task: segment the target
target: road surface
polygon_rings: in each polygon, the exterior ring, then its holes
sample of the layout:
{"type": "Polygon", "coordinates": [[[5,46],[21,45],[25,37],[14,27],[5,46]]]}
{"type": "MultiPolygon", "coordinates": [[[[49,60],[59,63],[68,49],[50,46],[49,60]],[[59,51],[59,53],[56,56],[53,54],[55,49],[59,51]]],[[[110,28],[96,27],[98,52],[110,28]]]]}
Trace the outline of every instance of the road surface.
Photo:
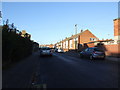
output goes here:
{"type": "Polygon", "coordinates": [[[107,59],[105,61],[101,60],[98,60],[92,61],[88,59],[82,59],[78,57],[75,57],[69,56],[63,53],[54,53],[52,57],[39,57],[39,52],[37,52],[32,55],[24,60],[21,61],[17,63],[17,64],[6,70],[3,70],[3,88],[31,88],[32,83],[37,86],[43,85],[45,89],[46,88],[118,88],[118,62],[114,61],[111,61],[107,59]]]}

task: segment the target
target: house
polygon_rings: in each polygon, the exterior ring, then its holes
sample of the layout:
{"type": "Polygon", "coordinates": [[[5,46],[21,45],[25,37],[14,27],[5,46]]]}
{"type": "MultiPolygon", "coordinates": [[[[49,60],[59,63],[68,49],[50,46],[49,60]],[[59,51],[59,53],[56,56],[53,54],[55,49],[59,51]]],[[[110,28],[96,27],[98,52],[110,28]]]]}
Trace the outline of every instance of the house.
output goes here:
{"type": "Polygon", "coordinates": [[[63,48],[65,52],[66,51],[71,50],[76,50],[80,48],[80,46],[84,45],[84,43],[87,43],[91,41],[95,41],[99,39],[94,35],[88,30],[88,29],[84,31],[82,29],[80,33],[73,35],[70,37],[66,38],[63,40],[57,43],[56,42],[56,47],[59,48],[63,48]]]}

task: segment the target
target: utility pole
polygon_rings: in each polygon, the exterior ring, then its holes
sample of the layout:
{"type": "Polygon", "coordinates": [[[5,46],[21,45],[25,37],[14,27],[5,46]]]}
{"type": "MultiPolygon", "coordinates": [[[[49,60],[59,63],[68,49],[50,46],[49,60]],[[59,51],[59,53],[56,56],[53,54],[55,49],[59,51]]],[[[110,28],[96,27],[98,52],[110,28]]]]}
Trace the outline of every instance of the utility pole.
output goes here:
{"type": "Polygon", "coordinates": [[[108,39],[111,39],[109,38],[110,34],[108,34],[108,39]]]}
{"type": "Polygon", "coordinates": [[[2,12],[0,10],[0,24],[2,24],[2,12]]]}
{"type": "MultiPolygon", "coordinates": [[[[75,35],[77,35],[77,24],[75,24],[75,35]]],[[[76,47],[77,43],[76,38],[75,36],[75,50],[77,49],[77,45],[76,47]]]]}
{"type": "Polygon", "coordinates": [[[77,24],[75,24],[75,34],[77,34],[77,24]]]}

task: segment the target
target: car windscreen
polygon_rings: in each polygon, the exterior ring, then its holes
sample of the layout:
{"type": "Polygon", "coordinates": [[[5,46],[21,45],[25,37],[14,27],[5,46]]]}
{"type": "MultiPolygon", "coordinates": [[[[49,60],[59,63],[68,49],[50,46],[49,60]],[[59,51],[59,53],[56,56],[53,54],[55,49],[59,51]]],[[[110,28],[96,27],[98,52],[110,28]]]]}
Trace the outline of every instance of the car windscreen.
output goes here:
{"type": "Polygon", "coordinates": [[[103,50],[98,48],[96,48],[93,50],[103,52],[103,50]]]}
{"type": "Polygon", "coordinates": [[[43,48],[40,50],[50,50],[50,48],[43,48]]]}

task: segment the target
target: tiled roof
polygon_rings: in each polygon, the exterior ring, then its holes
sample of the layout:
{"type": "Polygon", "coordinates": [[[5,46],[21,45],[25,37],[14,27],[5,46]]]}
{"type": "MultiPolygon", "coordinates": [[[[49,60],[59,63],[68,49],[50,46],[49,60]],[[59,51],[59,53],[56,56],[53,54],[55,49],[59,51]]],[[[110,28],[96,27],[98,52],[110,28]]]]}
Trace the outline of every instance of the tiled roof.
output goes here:
{"type": "Polygon", "coordinates": [[[88,30],[88,29],[80,33],[73,35],[72,36],[67,38],[62,41],[64,41],[76,38],[83,33],[90,30],[88,30]]]}
{"type": "MultiPolygon", "coordinates": [[[[88,29],[84,31],[81,31],[83,32],[70,36],[72,37],[65,38],[65,39],[61,41],[56,43],[57,44],[61,43],[62,42],[66,42],[64,41],[70,40],[76,38],[83,33],[87,31],[91,32],[88,30],[88,29]]],[[[95,37],[96,37],[96,36],[95,35],[95,37]]]]}

